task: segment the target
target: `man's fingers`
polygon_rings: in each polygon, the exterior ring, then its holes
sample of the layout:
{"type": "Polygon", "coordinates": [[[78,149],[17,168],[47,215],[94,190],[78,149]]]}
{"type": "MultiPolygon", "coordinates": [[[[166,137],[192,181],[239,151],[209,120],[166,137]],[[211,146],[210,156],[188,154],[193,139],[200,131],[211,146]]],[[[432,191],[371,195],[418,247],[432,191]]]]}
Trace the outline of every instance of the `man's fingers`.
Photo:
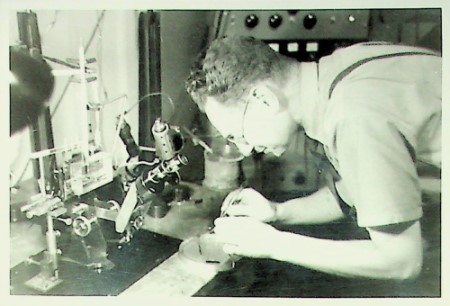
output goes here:
{"type": "Polygon", "coordinates": [[[238,196],[241,191],[242,190],[236,190],[234,191],[233,191],[228,194],[223,202],[224,205],[228,205],[232,204],[236,200],[238,196]]]}
{"type": "Polygon", "coordinates": [[[249,206],[245,205],[232,205],[226,210],[226,214],[230,216],[250,216],[251,209],[249,209],[249,206]]]}
{"type": "Polygon", "coordinates": [[[235,196],[236,191],[233,191],[229,193],[225,198],[223,202],[223,206],[229,205],[229,204],[231,201],[235,196]]]}
{"type": "Polygon", "coordinates": [[[240,235],[241,237],[242,232],[241,227],[240,229],[242,223],[237,220],[235,220],[239,218],[233,217],[229,217],[225,218],[219,218],[214,221],[214,226],[215,224],[214,230],[217,235],[222,239],[226,240],[227,242],[231,240],[232,241],[239,238],[240,235]]]}
{"type": "Polygon", "coordinates": [[[215,232],[217,232],[216,229],[220,232],[226,233],[230,233],[242,235],[242,231],[246,229],[253,229],[257,225],[262,223],[249,217],[237,217],[233,216],[231,217],[224,217],[215,219],[214,223],[215,227],[215,232]]]}
{"type": "Polygon", "coordinates": [[[223,247],[223,251],[228,254],[233,255],[241,255],[239,251],[239,247],[237,245],[231,244],[224,244],[223,247]]]}
{"type": "Polygon", "coordinates": [[[227,196],[223,202],[221,209],[222,212],[224,212],[236,201],[240,199],[240,196],[241,190],[235,190],[227,195],[227,196]]]}

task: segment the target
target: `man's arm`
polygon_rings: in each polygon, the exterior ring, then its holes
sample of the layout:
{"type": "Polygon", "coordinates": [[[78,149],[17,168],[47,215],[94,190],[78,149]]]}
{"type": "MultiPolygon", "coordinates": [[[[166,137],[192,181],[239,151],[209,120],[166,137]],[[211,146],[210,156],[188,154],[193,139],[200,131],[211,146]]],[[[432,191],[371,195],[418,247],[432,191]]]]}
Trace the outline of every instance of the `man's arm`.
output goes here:
{"type": "Polygon", "coordinates": [[[420,225],[419,221],[415,221],[368,229],[371,239],[365,240],[340,241],[316,238],[285,232],[279,231],[269,225],[250,218],[235,217],[217,219],[215,231],[219,238],[225,243],[224,250],[229,253],[251,257],[270,258],[337,275],[381,279],[407,279],[414,278],[420,272],[422,264],[422,245],[420,225]]]}
{"type": "Polygon", "coordinates": [[[289,200],[283,203],[278,203],[272,202],[267,199],[258,192],[250,188],[231,192],[225,199],[221,209],[224,215],[250,217],[263,222],[274,222],[282,224],[319,224],[334,221],[344,217],[344,215],[336,200],[329,189],[325,187],[307,197],[300,198],[289,200]]]}
{"type": "Polygon", "coordinates": [[[420,225],[418,221],[393,225],[388,227],[372,228],[368,229],[371,239],[355,241],[336,241],[319,239],[287,233],[282,233],[279,242],[280,246],[273,249],[272,259],[289,262],[325,272],[339,275],[367,277],[381,279],[405,279],[414,278],[420,272],[422,264],[422,253],[420,225]],[[292,252],[292,246],[299,246],[298,252],[292,252]]]}
{"type": "Polygon", "coordinates": [[[321,224],[339,220],[345,216],[335,198],[328,187],[324,187],[309,196],[290,200],[283,203],[275,204],[275,212],[274,221],[281,224],[321,224]]]}

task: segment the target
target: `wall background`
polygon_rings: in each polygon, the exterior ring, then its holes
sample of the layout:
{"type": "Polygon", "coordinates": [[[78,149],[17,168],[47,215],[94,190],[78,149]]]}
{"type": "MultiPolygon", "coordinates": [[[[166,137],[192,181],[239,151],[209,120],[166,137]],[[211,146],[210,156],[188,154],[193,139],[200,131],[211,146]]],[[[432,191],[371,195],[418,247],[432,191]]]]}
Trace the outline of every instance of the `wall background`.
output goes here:
{"type": "MultiPolygon", "coordinates": [[[[137,12],[132,10],[112,11],[70,11],[36,10],[41,39],[42,51],[43,55],[63,60],[72,59],[78,59],[78,55],[80,46],[86,46],[92,37],[90,44],[86,52],[86,58],[96,58],[96,63],[92,67],[96,69],[97,80],[88,84],[90,101],[105,103],[100,115],[101,146],[104,151],[112,153],[117,164],[125,162],[127,155],[119,138],[116,142],[116,146],[113,150],[117,117],[123,109],[129,107],[138,101],[138,73],[137,12]],[[123,95],[128,97],[109,103],[109,102],[123,95]]],[[[83,111],[81,107],[80,84],[76,82],[69,82],[69,76],[56,76],[54,92],[48,103],[52,117],[53,136],[56,148],[79,141],[80,137],[80,117],[83,111]]],[[[29,131],[25,130],[11,138],[11,145],[16,149],[11,153],[12,168],[17,167],[27,159],[31,150],[29,142],[29,131]]],[[[17,11],[11,11],[9,23],[10,35],[9,39],[10,45],[18,45],[17,11]]],[[[126,116],[126,120],[131,126],[133,135],[137,140],[138,122],[138,107],[126,116]]],[[[32,177],[32,170],[29,164],[23,180],[32,177]]],[[[53,69],[68,69],[64,66],[49,62],[53,69]]]]}
{"type": "MultiPolygon", "coordinates": [[[[171,96],[174,102],[176,111],[174,112],[165,99],[162,99],[162,107],[163,117],[169,120],[173,124],[187,127],[188,129],[198,128],[202,129],[206,123],[205,116],[199,112],[196,106],[186,92],[184,84],[195,58],[207,41],[210,29],[213,22],[215,11],[161,11],[161,73],[162,91],[171,96]]],[[[203,179],[203,149],[199,146],[194,147],[190,140],[186,139],[184,151],[189,160],[189,164],[181,168],[180,173],[183,180],[196,181],[203,179]]],[[[200,131],[196,134],[205,133],[204,131],[200,131]]]]}
{"type": "MultiPolygon", "coordinates": [[[[122,163],[128,158],[120,139],[115,140],[116,118],[124,108],[129,107],[138,101],[138,10],[108,10],[104,12],[92,10],[37,10],[37,14],[42,46],[44,55],[60,59],[77,58],[79,45],[86,45],[91,36],[92,40],[85,57],[97,59],[98,81],[90,83],[91,97],[102,103],[107,103],[126,94],[127,99],[120,99],[105,105],[101,113],[102,150],[113,153],[116,164],[122,163]]],[[[204,115],[200,113],[185,91],[184,82],[195,57],[208,40],[208,36],[213,27],[216,11],[198,10],[162,10],[161,15],[161,80],[162,91],[170,96],[175,104],[173,108],[163,96],[162,105],[163,118],[174,124],[192,128],[204,127],[206,121],[204,115]]],[[[371,10],[371,28],[368,40],[384,40],[441,49],[440,11],[427,9],[415,10],[408,9],[384,10],[371,10]]],[[[73,82],[68,85],[68,77],[57,77],[53,95],[49,102],[52,118],[54,138],[56,147],[71,143],[79,139],[79,124],[80,104],[79,85],[73,82]]],[[[22,173],[31,150],[29,134],[26,130],[10,138],[9,162],[14,173],[22,173]]],[[[202,178],[203,172],[202,148],[193,146],[188,139],[185,146],[185,152],[191,162],[181,170],[182,177],[188,180],[197,180],[202,178]]],[[[17,11],[9,11],[9,42],[12,46],[18,43],[17,11]]],[[[126,121],[131,125],[133,137],[138,141],[138,107],[126,116],[126,121]]],[[[32,168],[28,165],[23,179],[32,177],[32,168]]],[[[56,64],[51,65],[56,69],[65,68],[56,64]]]]}

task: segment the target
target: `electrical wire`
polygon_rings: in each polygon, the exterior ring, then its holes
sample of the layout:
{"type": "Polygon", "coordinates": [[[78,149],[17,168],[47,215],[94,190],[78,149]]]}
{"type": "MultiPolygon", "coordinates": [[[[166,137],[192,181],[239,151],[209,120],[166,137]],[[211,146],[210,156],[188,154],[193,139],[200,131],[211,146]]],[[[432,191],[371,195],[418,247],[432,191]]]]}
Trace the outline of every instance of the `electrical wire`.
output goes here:
{"type": "Polygon", "coordinates": [[[167,94],[163,92],[155,92],[153,93],[149,93],[140,98],[137,102],[132,105],[131,106],[125,113],[126,114],[132,110],[132,109],[138,105],[145,99],[152,96],[161,96],[166,97],[169,101],[171,105],[173,110],[175,109],[175,105],[171,97],[167,94]]]}
{"type": "MultiPolygon", "coordinates": [[[[58,109],[63,100],[64,96],[65,96],[69,87],[71,83],[74,78],[73,76],[70,76],[66,83],[66,84],[53,110],[50,114],[50,118],[54,118],[53,117],[58,109]]],[[[106,11],[104,9],[101,14],[97,19],[96,25],[95,26],[87,43],[84,48],[84,49],[85,54],[88,50],[98,29],[99,29],[100,24],[103,20],[106,11]]]]}
{"type": "Polygon", "coordinates": [[[103,91],[104,99],[108,101],[108,93],[105,86],[103,79],[103,64],[102,59],[103,59],[102,55],[103,49],[103,32],[102,34],[103,28],[103,23],[101,23],[101,24],[98,28],[98,38],[99,42],[97,44],[97,48],[96,52],[97,54],[96,59],[97,57],[98,78],[100,90],[102,90],[103,91]]]}
{"type": "Polygon", "coordinates": [[[156,159],[152,162],[145,161],[129,162],[125,163],[118,167],[118,168],[130,166],[135,166],[142,165],[153,166],[159,163],[160,161],[157,159],[156,159]]]}
{"type": "Polygon", "coordinates": [[[128,97],[126,96],[128,95],[124,94],[122,95],[121,95],[109,101],[105,102],[101,104],[103,106],[113,103],[125,97],[128,97]]]}
{"type": "MultiPolygon", "coordinates": [[[[138,105],[145,99],[151,96],[162,96],[168,99],[174,111],[175,106],[172,98],[168,94],[161,92],[155,92],[151,93],[145,95],[127,109],[125,109],[126,104],[127,106],[128,97],[127,95],[123,95],[102,104],[103,106],[114,102],[120,99],[125,98],[125,102],[123,104],[122,109],[120,113],[118,122],[113,141],[113,144],[111,153],[114,157],[117,144],[119,138],[120,130],[124,121],[124,117],[133,109],[138,105]]],[[[154,152],[155,148],[140,147],[141,150],[154,152]]]]}
{"type": "Polygon", "coordinates": [[[213,152],[212,148],[198,136],[193,133],[192,131],[187,128],[183,126],[184,131],[186,132],[194,144],[194,145],[198,144],[199,145],[209,153],[212,154],[213,152]]]}
{"type": "Polygon", "coordinates": [[[56,23],[58,17],[59,11],[57,10],[56,9],[53,17],[53,20],[51,21],[47,27],[46,32],[47,33],[51,31],[54,27],[56,23]]]}
{"type": "Polygon", "coordinates": [[[103,10],[100,15],[97,19],[97,22],[86,45],[84,48],[84,49],[85,54],[88,50],[100,26],[101,22],[102,22],[106,11],[104,10],[103,10]]]}
{"type": "MultiPolygon", "coordinates": [[[[166,95],[169,100],[173,103],[173,102],[170,96],[166,94],[157,92],[159,93],[154,93],[148,94],[140,99],[139,101],[134,104],[129,108],[126,111],[125,106],[126,108],[128,100],[128,96],[125,94],[115,98],[110,101],[103,103],[102,106],[110,104],[124,98],[124,102],[122,104],[121,111],[119,115],[118,116],[118,122],[117,126],[113,140],[113,143],[111,153],[114,157],[115,156],[115,152],[117,148],[117,142],[119,138],[120,130],[123,124],[125,116],[126,115],[137,105],[144,99],[149,96],[154,95],[166,95]]],[[[154,148],[140,147],[141,150],[146,151],[150,151],[154,152],[155,150],[154,148]]]]}
{"type": "MultiPolygon", "coordinates": [[[[112,146],[111,153],[114,159],[116,158],[114,153],[115,153],[117,142],[117,141],[119,138],[120,130],[124,121],[124,117],[126,113],[125,107],[126,107],[128,99],[128,97],[127,95],[123,95],[113,100],[113,102],[123,98],[125,98],[123,103],[121,112],[119,116],[118,115],[119,119],[117,126],[113,140],[113,144],[112,146]]],[[[117,162],[117,160],[113,160],[116,162],[117,162]]]]}

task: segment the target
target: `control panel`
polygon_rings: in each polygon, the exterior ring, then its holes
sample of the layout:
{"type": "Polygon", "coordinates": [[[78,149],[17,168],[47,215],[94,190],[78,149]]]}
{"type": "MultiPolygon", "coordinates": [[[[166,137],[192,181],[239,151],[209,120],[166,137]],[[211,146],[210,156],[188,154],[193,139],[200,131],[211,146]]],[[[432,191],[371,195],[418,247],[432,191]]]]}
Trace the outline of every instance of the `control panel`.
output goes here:
{"type": "Polygon", "coordinates": [[[259,11],[224,11],[220,17],[220,27],[218,31],[218,36],[233,35],[237,35],[252,36],[259,39],[266,40],[320,40],[324,39],[335,40],[365,40],[368,36],[369,10],[303,10],[267,11],[261,10],[259,11]]]}

